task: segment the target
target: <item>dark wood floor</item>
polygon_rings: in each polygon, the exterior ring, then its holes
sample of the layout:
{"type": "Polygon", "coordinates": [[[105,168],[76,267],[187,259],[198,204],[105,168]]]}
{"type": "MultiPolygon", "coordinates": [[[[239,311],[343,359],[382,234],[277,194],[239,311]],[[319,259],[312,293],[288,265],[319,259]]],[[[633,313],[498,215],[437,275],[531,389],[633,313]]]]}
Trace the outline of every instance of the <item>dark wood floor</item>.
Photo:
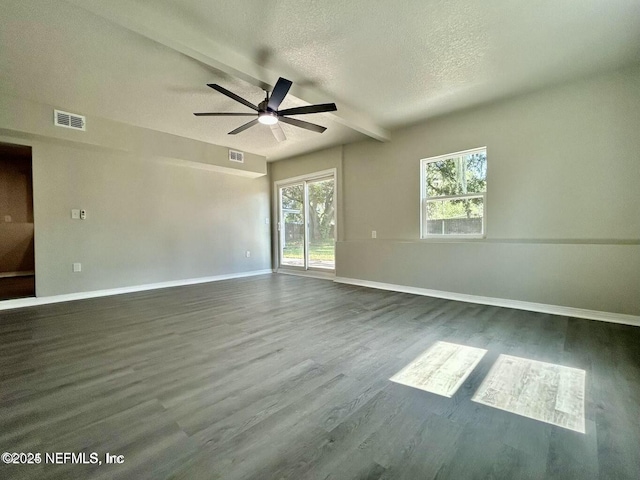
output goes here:
{"type": "Polygon", "coordinates": [[[123,465],[0,465],[0,478],[263,479],[460,479],[475,478],[533,479],[640,479],[640,328],[339,285],[328,281],[282,275],[257,277],[38,307],[0,313],[0,452],[93,452],[125,455],[123,465]],[[500,353],[586,369],[586,434],[577,433],[471,402],[471,397],[500,353]],[[489,351],[453,398],[446,398],[389,382],[388,378],[438,340],[484,348],[489,351]]]}

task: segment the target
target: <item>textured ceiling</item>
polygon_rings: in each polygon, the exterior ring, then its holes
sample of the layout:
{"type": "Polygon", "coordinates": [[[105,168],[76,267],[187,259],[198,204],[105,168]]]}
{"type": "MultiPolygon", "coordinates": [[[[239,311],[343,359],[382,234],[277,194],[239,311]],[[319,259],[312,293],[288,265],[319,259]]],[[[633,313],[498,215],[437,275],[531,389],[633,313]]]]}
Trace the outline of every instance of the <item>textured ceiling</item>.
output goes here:
{"type": "MultiPolygon", "coordinates": [[[[339,113],[348,106],[379,127],[391,128],[569,79],[640,61],[640,3],[636,0],[544,0],[533,2],[458,0],[352,1],[242,0],[215,3],[208,0],[135,0],[31,1],[5,0],[0,25],[0,92],[44,102],[89,116],[95,115],[260,154],[275,159],[363,138],[339,113]],[[250,63],[254,71],[276,72],[338,104],[338,115],[316,114],[304,119],[329,127],[322,135],[283,125],[288,141],[278,144],[267,127],[257,126],[232,138],[226,134],[245,119],[192,117],[194,111],[246,111],[244,107],[204,86],[214,81],[257,103],[264,97],[259,87],[239,75],[232,75],[190,57],[188,47],[196,47],[215,60],[223,46],[227,72],[250,63]],[[153,30],[162,34],[161,43],[148,39],[146,33],[153,30]],[[227,51],[246,61],[237,63],[227,51]]],[[[307,104],[290,95],[283,107],[307,104]]]]}

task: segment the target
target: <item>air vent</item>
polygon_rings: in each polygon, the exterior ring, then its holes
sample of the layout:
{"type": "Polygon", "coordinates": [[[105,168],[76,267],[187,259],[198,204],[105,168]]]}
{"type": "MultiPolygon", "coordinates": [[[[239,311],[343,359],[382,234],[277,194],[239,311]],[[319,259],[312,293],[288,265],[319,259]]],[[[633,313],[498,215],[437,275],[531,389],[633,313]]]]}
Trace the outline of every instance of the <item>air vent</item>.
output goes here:
{"type": "Polygon", "coordinates": [[[239,151],[231,150],[229,150],[229,160],[234,162],[243,163],[244,163],[244,153],[239,151]]]}
{"type": "Polygon", "coordinates": [[[58,110],[54,110],[54,123],[56,126],[68,128],[85,131],[86,129],[86,118],[83,116],[62,111],[58,110]]]}

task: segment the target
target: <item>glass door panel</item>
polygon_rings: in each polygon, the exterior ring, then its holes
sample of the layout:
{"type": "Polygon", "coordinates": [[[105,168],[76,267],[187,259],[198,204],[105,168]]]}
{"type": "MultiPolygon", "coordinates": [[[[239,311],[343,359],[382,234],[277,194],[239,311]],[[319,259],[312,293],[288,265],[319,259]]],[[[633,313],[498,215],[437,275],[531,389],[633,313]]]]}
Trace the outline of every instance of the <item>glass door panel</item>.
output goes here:
{"type": "Polygon", "coordinates": [[[313,178],[279,187],[279,265],[290,268],[335,270],[335,246],[336,224],[335,199],[335,179],[333,175],[313,178]]]}
{"type": "Polygon", "coordinates": [[[280,244],[280,264],[288,266],[305,267],[305,232],[304,209],[304,200],[305,184],[301,183],[280,188],[280,202],[281,208],[280,217],[281,221],[280,244]]]}
{"type": "Polygon", "coordinates": [[[334,200],[335,188],[335,183],[333,178],[307,182],[308,229],[308,268],[335,269],[335,204],[334,200]]]}

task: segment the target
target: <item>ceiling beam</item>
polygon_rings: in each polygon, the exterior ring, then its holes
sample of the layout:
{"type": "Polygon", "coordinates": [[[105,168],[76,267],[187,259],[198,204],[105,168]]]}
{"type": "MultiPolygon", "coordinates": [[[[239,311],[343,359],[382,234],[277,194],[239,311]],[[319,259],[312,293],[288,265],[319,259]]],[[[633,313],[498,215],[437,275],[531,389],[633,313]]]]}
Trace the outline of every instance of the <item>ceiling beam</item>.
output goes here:
{"type": "MultiPolygon", "coordinates": [[[[221,45],[209,38],[204,37],[186,26],[159,13],[157,9],[147,9],[138,2],[127,0],[113,0],[106,2],[99,0],[66,0],[73,4],[118,25],[163,45],[216,69],[262,89],[271,88],[278,77],[285,75],[293,79],[294,83],[290,91],[293,96],[309,104],[326,103],[333,101],[328,94],[316,87],[296,85],[294,72],[275,72],[258,64],[226,46],[221,45]]],[[[390,141],[390,132],[378,125],[367,115],[339,101],[337,112],[328,113],[333,120],[376,140],[383,141],[390,141]]]]}

